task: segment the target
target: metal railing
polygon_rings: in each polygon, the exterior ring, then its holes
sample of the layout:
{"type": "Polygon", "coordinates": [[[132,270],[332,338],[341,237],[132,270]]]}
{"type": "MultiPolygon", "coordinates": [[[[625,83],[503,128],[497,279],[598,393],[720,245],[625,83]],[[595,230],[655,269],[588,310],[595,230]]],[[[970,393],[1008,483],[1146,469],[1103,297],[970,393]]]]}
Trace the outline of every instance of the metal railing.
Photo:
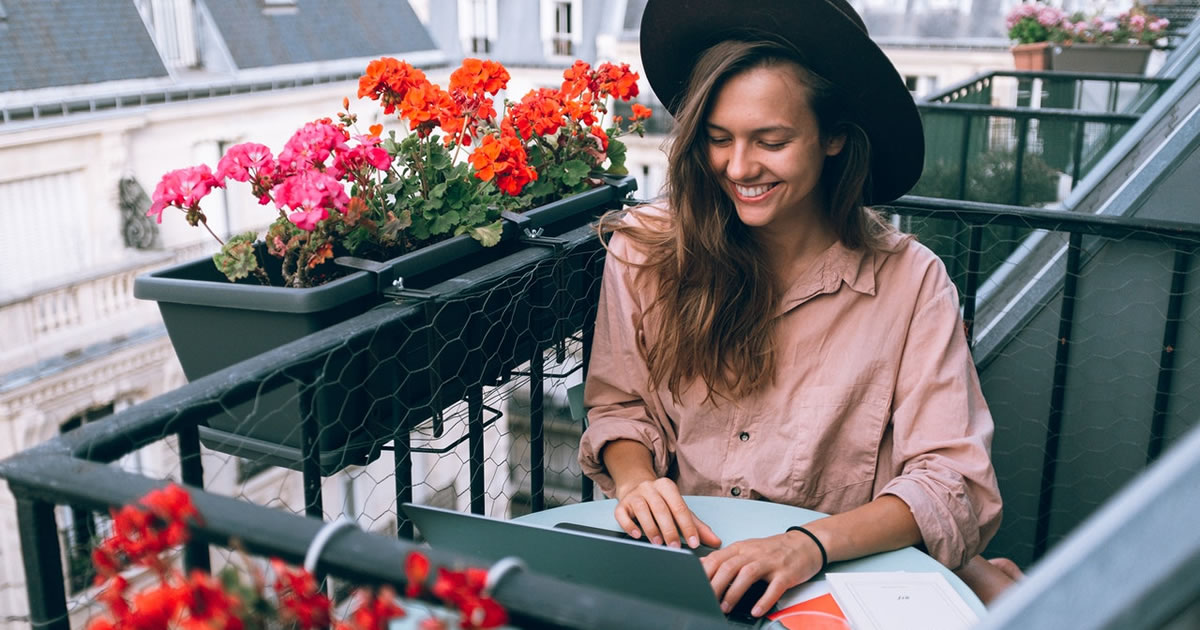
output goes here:
{"type": "MultiPolygon", "coordinates": [[[[415,285],[403,296],[335,326],[237,364],[0,462],[0,472],[15,497],[32,621],[35,627],[69,628],[55,504],[100,511],[130,502],[159,482],[104,465],[144,446],[165,442],[177,443],[179,480],[190,486],[205,523],[184,554],[189,567],[210,567],[210,546],[223,547],[236,537],[249,552],[298,561],[324,518],[317,413],[310,402],[345,370],[347,353],[368,374],[359,393],[383,410],[392,443],[395,505],[414,499],[414,458],[418,453],[455,455],[451,449],[467,443],[470,510],[482,514],[488,497],[487,462],[498,458],[485,452],[485,434],[496,432],[502,418],[494,414],[517,383],[530,390],[528,476],[533,511],[546,507],[545,385],[586,365],[605,252],[592,227],[586,225],[540,241],[505,258],[428,286],[415,285]],[[199,428],[213,417],[287,385],[299,384],[301,417],[291,419],[303,431],[305,517],[205,491],[199,428]],[[419,437],[431,432],[455,443],[449,447],[421,446],[419,437]],[[465,406],[466,414],[452,415],[446,410],[465,406]]],[[[970,235],[969,260],[962,291],[968,338],[972,338],[982,229],[987,224],[1069,232],[1059,336],[1046,342],[1054,357],[1053,381],[1040,385],[1051,392],[1043,454],[1035,546],[1039,557],[1048,547],[1047,525],[1056,492],[1066,483],[1058,474],[1064,398],[1071,372],[1076,281],[1087,257],[1084,237],[1143,241],[1175,253],[1171,290],[1163,307],[1162,344],[1145,461],[1154,461],[1168,440],[1161,424],[1173,399],[1185,283],[1200,239],[1200,229],[1187,225],[908,197],[884,209],[909,216],[945,218],[965,224],[970,235]]],[[[520,627],[660,627],[667,617],[675,627],[711,627],[710,621],[689,618],[677,610],[524,573],[495,593],[520,627]]],[[[357,581],[403,584],[402,562],[380,560],[401,557],[411,548],[412,526],[397,514],[397,540],[360,532],[335,540],[318,569],[326,574],[357,581]]],[[[1028,391],[989,392],[991,404],[1003,403],[997,396],[1028,397],[1028,391]]],[[[470,560],[434,551],[434,562],[460,564],[470,560]]],[[[582,501],[593,495],[591,485],[580,479],[582,501]]],[[[509,470],[527,463],[507,459],[509,470]]],[[[1005,431],[1004,418],[997,418],[997,432],[1005,431]]]]}

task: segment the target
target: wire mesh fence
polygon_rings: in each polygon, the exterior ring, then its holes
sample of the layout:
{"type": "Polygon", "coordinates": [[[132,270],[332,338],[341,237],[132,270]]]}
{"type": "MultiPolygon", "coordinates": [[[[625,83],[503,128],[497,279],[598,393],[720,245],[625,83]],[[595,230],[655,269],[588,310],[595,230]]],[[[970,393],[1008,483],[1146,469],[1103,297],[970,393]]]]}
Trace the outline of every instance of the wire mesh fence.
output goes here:
{"type": "MultiPolygon", "coordinates": [[[[605,251],[592,226],[555,231],[496,261],[406,287],[366,313],[195,381],[180,389],[83,427],[0,465],[0,472],[16,495],[33,622],[77,626],[93,611],[84,558],[89,544],[105,531],[105,507],[134,499],[134,490],[166,477],[204,488],[201,503],[217,511],[206,536],[183,555],[190,564],[217,569],[244,561],[229,537],[256,555],[300,554],[312,523],[346,516],[364,530],[406,549],[404,541],[421,538],[397,507],[409,501],[506,518],[593,497],[574,460],[583,418],[578,387],[584,380],[605,251]],[[210,430],[223,417],[235,420],[218,440],[210,430]]],[[[985,392],[997,424],[993,455],[1006,505],[1005,523],[989,551],[1009,555],[1027,567],[1195,422],[1200,394],[1200,306],[1191,277],[1200,230],[1182,225],[908,197],[887,210],[920,221],[952,224],[944,241],[924,238],[944,259],[959,285],[985,392]]],[[[388,563],[346,556],[327,568],[336,579],[402,580],[388,563]]],[[[603,627],[603,623],[536,611],[512,597],[524,626],[603,627]]],[[[597,595],[583,586],[556,591],[569,604],[597,595]]]]}

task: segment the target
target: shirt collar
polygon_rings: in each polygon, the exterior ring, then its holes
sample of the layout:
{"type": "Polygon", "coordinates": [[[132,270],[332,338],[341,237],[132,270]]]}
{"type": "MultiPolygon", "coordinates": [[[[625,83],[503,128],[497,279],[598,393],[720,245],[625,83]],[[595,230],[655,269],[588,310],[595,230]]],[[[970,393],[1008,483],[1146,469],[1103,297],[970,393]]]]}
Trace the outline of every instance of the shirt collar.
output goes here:
{"type": "Polygon", "coordinates": [[[838,240],[823,253],[804,276],[798,279],[782,298],[778,314],[782,315],[803,303],[819,295],[835,293],[844,284],[852,290],[864,295],[874,296],[876,291],[876,253],[863,249],[849,249],[838,240]]]}

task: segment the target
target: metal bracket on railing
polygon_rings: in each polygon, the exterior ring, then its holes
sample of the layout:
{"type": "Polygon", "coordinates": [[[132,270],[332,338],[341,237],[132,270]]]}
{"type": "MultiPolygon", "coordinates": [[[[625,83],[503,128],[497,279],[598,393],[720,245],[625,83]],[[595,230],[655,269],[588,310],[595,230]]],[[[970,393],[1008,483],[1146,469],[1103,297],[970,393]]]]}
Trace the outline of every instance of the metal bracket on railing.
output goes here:
{"type": "Polygon", "coordinates": [[[340,266],[369,273],[375,278],[376,292],[386,294],[388,287],[394,284],[393,271],[391,266],[385,263],[349,256],[340,256],[335,258],[333,262],[340,266]]]}
{"type": "Polygon", "coordinates": [[[520,242],[530,245],[553,248],[555,254],[561,254],[568,241],[559,238],[543,236],[544,228],[531,226],[529,217],[509,211],[501,212],[501,218],[512,222],[520,231],[520,242]]]}
{"type": "Polygon", "coordinates": [[[404,281],[403,277],[398,277],[393,280],[390,287],[383,288],[380,292],[387,298],[415,301],[423,301],[432,299],[436,297],[436,293],[427,290],[408,288],[404,287],[404,281]]]}

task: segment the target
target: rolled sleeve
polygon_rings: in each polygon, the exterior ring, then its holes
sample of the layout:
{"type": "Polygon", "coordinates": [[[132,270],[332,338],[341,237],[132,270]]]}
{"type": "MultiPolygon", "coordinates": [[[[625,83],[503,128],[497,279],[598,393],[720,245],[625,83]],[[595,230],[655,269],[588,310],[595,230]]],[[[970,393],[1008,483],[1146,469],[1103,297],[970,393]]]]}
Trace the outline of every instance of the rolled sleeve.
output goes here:
{"type": "Polygon", "coordinates": [[[674,439],[672,431],[658,419],[663,417],[648,389],[649,382],[648,369],[638,350],[635,333],[643,311],[633,287],[635,269],[630,265],[632,253],[624,236],[616,233],[610,244],[604,272],[584,398],[588,411],[589,426],[582,435],[579,450],[579,461],[583,472],[594,480],[604,493],[614,496],[614,483],[604,466],[601,454],[606,444],[618,440],[638,441],[650,451],[656,476],[665,476],[669,468],[674,439]]]}
{"type": "Polygon", "coordinates": [[[985,402],[963,329],[956,292],[939,260],[926,269],[917,309],[913,315],[901,360],[893,405],[893,439],[891,459],[902,466],[900,473],[876,493],[895,495],[909,505],[930,555],[949,568],[959,568],[982,550],[998,529],[1001,516],[1001,500],[990,456],[993,422],[985,402]]]}

